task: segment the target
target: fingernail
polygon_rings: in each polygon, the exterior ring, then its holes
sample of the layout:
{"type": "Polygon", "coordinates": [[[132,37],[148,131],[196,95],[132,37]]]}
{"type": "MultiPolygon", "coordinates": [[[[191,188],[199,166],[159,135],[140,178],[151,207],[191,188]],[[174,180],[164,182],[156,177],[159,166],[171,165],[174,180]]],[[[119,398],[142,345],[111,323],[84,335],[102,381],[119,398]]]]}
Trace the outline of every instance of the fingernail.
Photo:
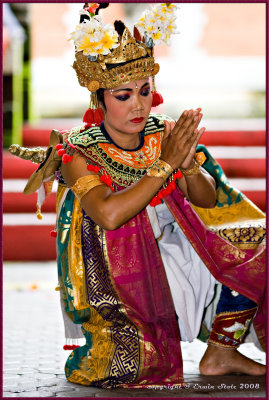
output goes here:
{"type": "Polygon", "coordinates": [[[194,121],[197,121],[198,119],[197,115],[195,118],[194,116],[194,121]]]}

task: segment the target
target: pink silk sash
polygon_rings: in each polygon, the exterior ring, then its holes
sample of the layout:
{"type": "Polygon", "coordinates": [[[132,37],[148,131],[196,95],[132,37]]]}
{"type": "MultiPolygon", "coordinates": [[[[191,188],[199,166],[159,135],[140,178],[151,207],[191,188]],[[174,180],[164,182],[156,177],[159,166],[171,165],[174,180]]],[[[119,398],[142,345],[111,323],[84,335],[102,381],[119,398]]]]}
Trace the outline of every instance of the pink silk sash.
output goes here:
{"type": "Polygon", "coordinates": [[[113,280],[113,284],[129,318],[134,322],[142,335],[141,340],[142,346],[141,353],[144,359],[142,363],[137,384],[179,383],[183,381],[183,373],[179,331],[171,295],[161,258],[152,230],[146,210],[143,211],[116,231],[106,231],[106,241],[110,276],[113,280]]]}

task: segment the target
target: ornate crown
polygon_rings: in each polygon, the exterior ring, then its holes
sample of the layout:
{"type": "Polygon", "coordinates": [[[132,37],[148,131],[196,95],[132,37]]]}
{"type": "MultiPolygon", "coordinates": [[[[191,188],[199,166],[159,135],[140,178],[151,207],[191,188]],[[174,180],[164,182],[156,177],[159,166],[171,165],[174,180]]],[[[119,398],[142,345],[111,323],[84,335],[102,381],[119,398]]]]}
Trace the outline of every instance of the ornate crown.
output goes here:
{"type": "Polygon", "coordinates": [[[136,79],[140,80],[157,74],[159,70],[159,65],[155,62],[153,54],[154,44],[158,44],[162,41],[167,43],[170,37],[171,33],[175,33],[174,17],[173,12],[176,6],[169,3],[160,4],[148,11],[147,10],[137,24],[138,28],[143,31],[143,37],[135,26],[133,37],[127,27],[120,21],[115,21],[114,25],[115,30],[109,25],[105,25],[98,13],[100,8],[105,8],[108,4],[86,3],[80,13],[80,22],[75,31],[70,35],[75,44],[75,60],[73,66],[77,74],[78,80],[80,85],[86,87],[93,93],[100,88],[109,89],[113,88],[136,79]]]}

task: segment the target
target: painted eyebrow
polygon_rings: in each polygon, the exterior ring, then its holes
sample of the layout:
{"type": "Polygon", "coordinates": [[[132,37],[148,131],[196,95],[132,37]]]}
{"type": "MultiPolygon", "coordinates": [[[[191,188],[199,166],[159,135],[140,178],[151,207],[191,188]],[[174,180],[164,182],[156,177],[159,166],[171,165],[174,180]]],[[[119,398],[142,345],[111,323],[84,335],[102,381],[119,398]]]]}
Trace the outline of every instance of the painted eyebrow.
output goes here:
{"type": "MultiPolygon", "coordinates": [[[[128,88],[122,88],[124,89],[120,89],[113,91],[115,93],[121,91],[131,91],[134,89],[128,88]]],[[[141,88],[140,90],[146,86],[149,85],[149,82],[146,82],[141,88]]]]}

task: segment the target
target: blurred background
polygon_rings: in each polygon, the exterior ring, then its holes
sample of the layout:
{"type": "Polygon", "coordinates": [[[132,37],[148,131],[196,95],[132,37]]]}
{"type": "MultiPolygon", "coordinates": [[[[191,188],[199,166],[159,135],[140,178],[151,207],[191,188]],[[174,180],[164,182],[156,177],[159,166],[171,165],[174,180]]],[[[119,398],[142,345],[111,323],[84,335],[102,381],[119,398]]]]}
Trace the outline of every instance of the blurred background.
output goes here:
{"type": "MultiPolygon", "coordinates": [[[[178,34],[172,36],[171,46],[155,46],[155,57],[161,68],[156,78],[157,89],[163,96],[165,103],[152,111],[165,113],[176,119],[184,109],[202,107],[204,116],[201,126],[208,128],[201,140],[220,163],[233,184],[247,195],[260,209],[265,210],[265,26],[266,11],[264,3],[178,3],[177,20],[178,34]]],[[[3,3],[3,82],[4,202],[4,260],[50,260],[55,258],[55,243],[48,233],[54,228],[55,216],[55,193],[48,198],[43,208],[44,216],[42,221],[35,218],[36,195],[24,196],[22,192],[27,179],[36,168],[31,162],[20,160],[8,153],[7,147],[14,142],[28,147],[39,146],[47,147],[51,129],[66,129],[82,124],[82,116],[89,105],[90,93],[78,84],[75,72],[72,67],[74,56],[73,42],[67,40],[79,20],[78,13],[84,3],[3,3]]],[[[113,23],[115,19],[123,19],[132,32],[133,26],[150,3],[123,3],[110,3],[109,8],[99,12],[106,23],[113,23]]]]}
{"type": "MultiPolygon", "coordinates": [[[[165,100],[162,110],[176,118],[184,108],[202,106],[206,118],[264,118],[265,112],[265,4],[245,3],[223,3],[189,4],[179,3],[177,25],[180,33],[172,36],[172,42],[170,47],[163,45],[155,47],[155,54],[161,66],[160,72],[157,76],[158,89],[162,92],[165,100]]],[[[4,8],[4,113],[5,128],[10,128],[11,122],[15,122],[11,114],[16,114],[17,120],[22,117],[24,121],[36,121],[41,118],[64,117],[71,118],[75,117],[80,118],[89,102],[89,94],[86,89],[79,86],[72,65],[74,58],[73,42],[67,40],[78,21],[78,11],[82,8],[82,3],[5,3],[4,8]]],[[[113,23],[116,18],[122,18],[131,29],[149,3],[114,3],[106,10],[100,12],[106,23],[113,23]]]]}

